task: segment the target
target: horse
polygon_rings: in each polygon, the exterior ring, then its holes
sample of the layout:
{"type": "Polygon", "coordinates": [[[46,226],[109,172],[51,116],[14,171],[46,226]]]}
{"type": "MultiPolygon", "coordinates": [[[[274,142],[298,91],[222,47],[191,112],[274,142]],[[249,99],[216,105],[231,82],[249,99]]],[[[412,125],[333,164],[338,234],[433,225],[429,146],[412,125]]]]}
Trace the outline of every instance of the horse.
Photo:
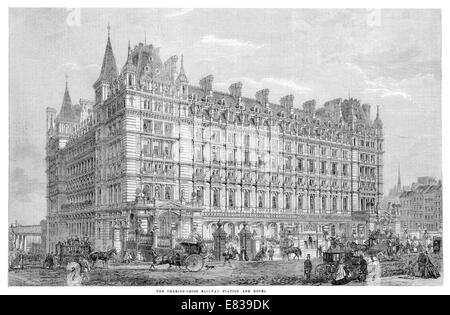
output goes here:
{"type": "Polygon", "coordinates": [[[266,256],[267,249],[266,247],[262,247],[260,250],[255,256],[254,260],[257,261],[261,261],[265,260],[266,256]]]}
{"type": "Polygon", "coordinates": [[[102,261],[102,266],[105,267],[105,263],[107,268],[108,266],[108,262],[113,256],[117,255],[117,252],[115,248],[114,248],[105,252],[97,251],[90,253],[88,257],[89,260],[92,264],[94,267],[97,261],[102,261]]]}
{"type": "Polygon", "coordinates": [[[53,269],[55,265],[54,260],[54,256],[49,254],[50,255],[47,255],[43,263],[43,269],[53,269]]]}
{"type": "Polygon", "coordinates": [[[283,256],[286,256],[288,261],[290,260],[290,255],[293,254],[295,255],[293,259],[297,258],[299,261],[301,256],[302,258],[302,252],[300,248],[298,247],[292,247],[294,246],[286,248],[283,251],[283,256]]]}
{"type": "Polygon", "coordinates": [[[151,257],[151,261],[150,270],[155,270],[157,265],[164,265],[168,264],[169,265],[168,269],[170,269],[174,266],[178,267],[178,269],[181,269],[182,263],[182,258],[180,254],[172,251],[172,253],[165,255],[159,255],[156,251],[152,249],[149,253],[151,257]]]}

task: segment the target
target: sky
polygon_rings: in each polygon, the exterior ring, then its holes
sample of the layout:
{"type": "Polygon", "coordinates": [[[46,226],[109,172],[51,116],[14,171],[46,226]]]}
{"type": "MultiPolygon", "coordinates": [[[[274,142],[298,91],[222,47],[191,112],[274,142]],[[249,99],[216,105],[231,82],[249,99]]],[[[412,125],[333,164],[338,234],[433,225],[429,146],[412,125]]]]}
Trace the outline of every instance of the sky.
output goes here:
{"type": "Polygon", "coordinates": [[[22,9],[10,9],[9,72],[9,223],[36,224],[46,216],[46,185],[45,162],[46,106],[60,110],[67,73],[71,99],[75,104],[81,98],[94,99],[92,84],[98,78],[106,43],[108,22],[111,27],[111,41],[119,70],[126,61],[128,40],[133,46],[145,41],[161,48],[161,56],[164,61],[173,55],[184,55],[185,69],[191,84],[197,84],[203,76],[214,74],[214,90],[227,91],[230,84],[239,81],[243,82],[243,94],[252,98],[257,90],[270,88],[269,100],[276,103],[284,95],[291,94],[295,95],[294,106],[300,107],[303,102],[314,98],[320,104],[335,98],[352,96],[372,105],[372,120],[378,105],[384,126],[385,140],[384,168],[385,194],[397,182],[397,166],[401,167],[402,182],[407,186],[419,176],[433,176],[442,179],[441,126],[441,14],[439,10],[289,9],[55,9],[22,9]]]}

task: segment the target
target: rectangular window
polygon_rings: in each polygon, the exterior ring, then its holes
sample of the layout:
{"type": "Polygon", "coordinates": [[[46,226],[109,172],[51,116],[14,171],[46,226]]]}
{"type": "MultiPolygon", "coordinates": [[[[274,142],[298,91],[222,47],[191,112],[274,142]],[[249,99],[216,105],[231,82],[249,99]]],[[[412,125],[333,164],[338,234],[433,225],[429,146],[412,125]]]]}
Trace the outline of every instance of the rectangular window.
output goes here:
{"type": "Polygon", "coordinates": [[[165,136],[170,136],[168,137],[172,136],[173,128],[173,124],[167,123],[164,126],[165,130],[164,131],[165,136]]]}
{"type": "Polygon", "coordinates": [[[297,162],[298,162],[297,165],[298,163],[297,169],[298,167],[298,171],[302,171],[304,170],[303,163],[303,159],[298,159],[297,162]]]}
{"type": "Polygon", "coordinates": [[[203,136],[203,132],[202,128],[196,128],[195,133],[195,139],[198,140],[202,140],[203,136]]]}
{"type": "Polygon", "coordinates": [[[326,164],[328,164],[324,161],[322,161],[321,164],[321,174],[326,174],[326,164]]]}
{"type": "Polygon", "coordinates": [[[308,171],[311,173],[315,172],[314,171],[314,161],[312,160],[308,160],[308,165],[309,163],[308,167],[308,171]]]}
{"type": "Polygon", "coordinates": [[[251,146],[250,145],[250,137],[249,135],[245,135],[244,141],[244,145],[247,147],[251,146]]]}
{"type": "Polygon", "coordinates": [[[163,123],[158,121],[157,121],[155,122],[154,123],[154,133],[158,135],[163,135],[163,123]]]}
{"type": "Polygon", "coordinates": [[[244,164],[248,165],[249,163],[250,165],[250,153],[249,151],[245,151],[244,154],[244,164]]]}
{"type": "Polygon", "coordinates": [[[343,174],[344,176],[348,176],[348,165],[347,164],[343,164],[343,174]]]}
{"type": "Polygon", "coordinates": [[[153,152],[152,152],[155,156],[159,156],[160,154],[160,145],[161,147],[160,141],[154,141],[153,144],[153,152]]]}
{"type": "Polygon", "coordinates": [[[337,163],[332,163],[331,167],[332,165],[331,173],[332,175],[336,175],[338,174],[337,169],[337,163]]]}
{"type": "Polygon", "coordinates": [[[152,121],[150,120],[144,120],[143,125],[143,131],[147,133],[152,133],[153,131],[152,125],[152,121]]]}

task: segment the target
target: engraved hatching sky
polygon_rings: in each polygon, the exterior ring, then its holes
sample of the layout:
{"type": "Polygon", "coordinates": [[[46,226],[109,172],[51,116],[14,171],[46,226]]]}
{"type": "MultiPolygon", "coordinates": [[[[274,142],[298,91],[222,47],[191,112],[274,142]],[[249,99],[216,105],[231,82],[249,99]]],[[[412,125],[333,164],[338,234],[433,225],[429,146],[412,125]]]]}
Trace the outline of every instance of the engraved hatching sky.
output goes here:
{"type": "Polygon", "coordinates": [[[111,23],[111,39],[119,70],[126,60],[128,39],[134,45],[144,41],[144,31],[148,42],[160,47],[163,60],[173,55],[184,53],[185,68],[190,82],[195,84],[205,75],[214,74],[214,89],[226,91],[232,82],[243,81],[243,95],[253,96],[256,91],[266,87],[270,89],[270,100],[277,102],[282,95],[295,94],[295,106],[300,106],[304,101],[315,98],[320,104],[334,98],[352,96],[372,105],[372,120],[379,104],[385,132],[385,194],[395,183],[399,163],[401,168],[403,184],[410,184],[418,176],[430,175],[441,178],[441,20],[440,10],[391,10],[371,11],[367,10],[207,9],[82,9],[78,12],[64,9],[10,9],[9,110],[10,125],[9,222],[19,221],[24,224],[38,223],[46,214],[45,135],[46,124],[45,107],[61,108],[66,72],[69,76],[70,93],[74,104],[81,98],[94,99],[92,85],[98,76],[106,43],[107,23],[111,23]]]}

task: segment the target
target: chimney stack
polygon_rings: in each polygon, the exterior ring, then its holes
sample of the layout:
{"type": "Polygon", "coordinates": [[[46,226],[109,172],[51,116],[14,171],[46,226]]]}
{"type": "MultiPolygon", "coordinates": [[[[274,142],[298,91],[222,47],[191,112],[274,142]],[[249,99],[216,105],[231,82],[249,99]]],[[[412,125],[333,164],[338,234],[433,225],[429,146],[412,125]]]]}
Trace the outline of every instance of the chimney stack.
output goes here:
{"type": "Polygon", "coordinates": [[[231,84],[229,88],[229,91],[232,96],[235,100],[237,100],[241,97],[242,91],[242,86],[243,86],[241,82],[238,82],[231,84]]]}
{"type": "Polygon", "coordinates": [[[291,95],[287,95],[281,98],[280,101],[280,105],[284,108],[290,110],[292,108],[293,108],[294,97],[291,93],[291,95]]]}
{"type": "Polygon", "coordinates": [[[267,106],[269,103],[269,98],[268,100],[269,93],[269,89],[264,89],[259,91],[258,90],[255,95],[256,100],[262,105],[267,106]]]}
{"type": "Polygon", "coordinates": [[[209,94],[213,89],[212,88],[212,84],[214,77],[213,75],[209,75],[200,80],[199,84],[201,88],[205,94],[209,94]]]}

